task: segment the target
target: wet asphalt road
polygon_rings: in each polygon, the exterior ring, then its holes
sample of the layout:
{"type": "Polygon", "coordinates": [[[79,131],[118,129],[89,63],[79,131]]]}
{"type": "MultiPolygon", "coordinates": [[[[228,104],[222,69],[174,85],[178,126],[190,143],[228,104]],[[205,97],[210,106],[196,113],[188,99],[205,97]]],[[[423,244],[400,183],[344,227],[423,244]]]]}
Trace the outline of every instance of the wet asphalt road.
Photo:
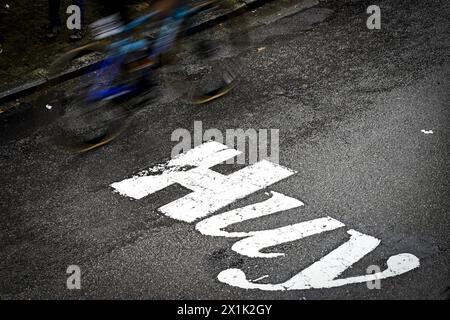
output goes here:
{"type": "MultiPolygon", "coordinates": [[[[242,83],[229,95],[208,105],[194,106],[169,98],[142,110],[125,136],[98,150],[81,156],[64,153],[50,142],[51,126],[28,127],[26,136],[12,137],[0,145],[1,160],[0,207],[0,298],[18,298],[262,299],[443,299],[449,286],[450,174],[450,3],[446,1],[381,1],[382,30],[367,30],[366,24],[368,1],[295,1],[278,16],[279,7],[269,5],[248,15],[252,29],[251,42],[243,55],[245,66],[242,83]],[[186,194],[186,189],[174,186],[138,201],[117,195],[109,186],[151,166],[168,160],[175,143],[171,141],[171,133],[179,127],[193,131],[194,121],[203,121],[203,129],[280,129],[280,165],[296,170],[297,174],[274,185],[269,189],[302,200],[306,207],[239,224],[231,230],[259,230],[273,228],[328,215],[344,223],[347,228],[306,238],[276,247],[286,256],[274,259],[244,258],[230,249],[235,239],[206,237],[195,230],[195,226],[163,216],[156,209],[186,194]],[[281,292],[238,289],[219,282],[216,274],[230,267],[243,269],[251,280],[269,274],[261,283],[277,283],[285,281],[347,240],[349,227],[382,240],[381,245],[344,273],[345,277],[364,274],[368,264],[384,266],[388,256],[408,251],[420,258],[421,267],[401,276],[382,280],[380,290],[369,290],[364,283],[327,289],[281,292]],[[82,269],[82,290],[66,290],[66,267],[77,264],[82,269]],[[295,2],[301,3],[304,10],[291,9],[295,2]],[[425,134],[420,130],[432,130],[434,134],[425,134]]],[[[263,190],[229,207],[234,208],[264,199],[263,190]]],[[[233,166],[227,166],[228,171],[238,170],[233,166]]]]}

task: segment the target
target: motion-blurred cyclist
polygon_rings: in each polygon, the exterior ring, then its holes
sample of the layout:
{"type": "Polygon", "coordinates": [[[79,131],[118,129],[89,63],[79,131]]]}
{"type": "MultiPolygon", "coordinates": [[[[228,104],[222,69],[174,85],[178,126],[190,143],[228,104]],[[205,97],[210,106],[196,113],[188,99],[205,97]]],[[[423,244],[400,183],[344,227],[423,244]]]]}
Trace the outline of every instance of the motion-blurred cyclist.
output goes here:
{"type": "MultiPolygon", "coordinates": [[[[124,25],[132,21],[129,13],[128,4],[145,3],[145,1],[127,0],[102,0],[106,8],[111,15],[96,22],[91,25],[95,38],[100,39],[106,38],[121,32],[124,25]]],[[[129,77],[136,77],[140,79],[139,84],[144,87],[148,86],[146,74],[145,70],[155,63],[146,55],[141,55],[138,53],[134,53],[129,56],[125,62],[126,70],[128,71],[129,77]]],[[[187,0],[157,0],[151,2],[147,10],[149,12],[155,12],[158,16],[159,19],[163,19],[179,6],[187,2],[187,0]]]]}

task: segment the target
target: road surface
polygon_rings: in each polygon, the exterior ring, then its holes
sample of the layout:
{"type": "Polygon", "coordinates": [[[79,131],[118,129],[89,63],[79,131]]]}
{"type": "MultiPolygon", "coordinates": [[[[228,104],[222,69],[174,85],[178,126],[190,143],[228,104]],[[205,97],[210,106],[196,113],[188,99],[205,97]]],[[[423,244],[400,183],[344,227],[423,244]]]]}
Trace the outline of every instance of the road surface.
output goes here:
{"type": "MultiPolygon", "coordinates": [[[[450,155],[450,3],[446,1],[329,1],[293,1],[270,4],[246,15],[251,27],[249,45],[241,55],[245,63],[240,85],[227,96],[208,105],[196,106],[169,97],[141,110],[128,131],[114,142],[98,150],[82,155],[69,154],[52,145],[52,124],[10,127],[0,146],[1,159],[0,208],[0,295],[1,299],[26,298],[250,299],[445,299],[450,285],[449,265],[450,213],[449,181],[450,155]],[[303,205],[239,223],[224,229],[231,233],[270,230],[327,217],[341,226],[266,248],[260,252],[285,254],[272,258],[252,256],[233,245],[243,238],[206,235],[198,230],[198,221],[188,222],[168,216],[161,208],[189,194],[190,189],[176,183],[136,200],[119,193],[112,185],[169,160],[177,142],[171,141],[172,132],[182,127],[194,133],[194,121],[202,121],[203,130],[215,128],[225,133],[227,129],[279,129],[279,165],[295,172],[234,201],[208,217],[268,200],[274,192],[303,205]],[[282,284],[335,251],[339,261],[347,253],[337,250],[351,238],[350,229],[377,243],[355,262],[347,263],[337,280],[367,275],[368,265],[386,269],[388,257],[406,253],[418,259],[420,265],[402,274],[381,280],[379,288],[369,289],[367,282],[314,285],[304,287],[244,288],[220,280],[217,276],[227,269],[241,269],[252,284],[282,284]],[[381,30],[367,29],[367,7],[373,3],[381,7],[381,30]],[[71,264],[81,268],[81,290],[68,290],[66,270],[71,264]]],[[[224,175],[237,173],[246,166],[223,164],[211,169],[224,175]]]]}

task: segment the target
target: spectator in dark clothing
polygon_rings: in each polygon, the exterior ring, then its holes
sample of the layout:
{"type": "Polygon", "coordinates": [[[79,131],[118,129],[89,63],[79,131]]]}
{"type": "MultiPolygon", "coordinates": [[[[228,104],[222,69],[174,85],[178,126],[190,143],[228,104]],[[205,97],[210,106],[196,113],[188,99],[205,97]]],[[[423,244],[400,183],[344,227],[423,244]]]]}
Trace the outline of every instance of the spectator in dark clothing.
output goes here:
{"type": "Polygon", "coordinates": [[[3,44],[5,40],[3,36],[2,35],[1,33],[0,36],[0,53],[4,52],[3,51],[3,44]]]}
{"type": "MultiPolygon", "coordinates": [[[[61,0],[48,0],[48,7],[49,27],[49,31],[46,38],[52,39],[56,37],[59,33],[62,24],[61,21],[60,14],[61,0]]],[[[81,21],[83,27],[85,23],[85,11],[84,0],[73,0],[71,4],[76,5],[81,9],[81,21]]],[[[78,30],[74,30],[70,38],[73,40],[77,40],[81,39],[82,35],[82,29],[78,30]]]]}

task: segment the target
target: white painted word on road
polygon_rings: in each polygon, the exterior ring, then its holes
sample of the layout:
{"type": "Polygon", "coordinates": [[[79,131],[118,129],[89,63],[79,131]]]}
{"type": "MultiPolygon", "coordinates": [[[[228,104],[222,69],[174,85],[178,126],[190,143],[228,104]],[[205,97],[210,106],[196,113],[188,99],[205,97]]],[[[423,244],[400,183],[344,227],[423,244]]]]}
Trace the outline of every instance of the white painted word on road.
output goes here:
{"type": "MultiPolygon", "coordinates": [[[[139,199],[159,191],[173,184],[177,183],[191,190],[191,193],[159,208],[160,212],[169,217],[190,223],[197,222],[196,229],[201,233],[207,236],[238,238],[231,249],[239,254],[254,258],[274,258],[285,255],[281,252],[261,252],[274,246],[345,227],[344,223],[327,216],[273,229],[247,232],[228,232],[223,229],[231,225],[292,209],[304,207],[304,203],[297,199],[275,192],[270,193],[271,197],[264,201],[215,215],[211,215],[238,200],[246,197],[292,175],[296,172],[266,160],[260,161],[228,175],[224,175],[209,169],[240,154],[240,152],[217,142],[209,141],[163,164],[155,166],[133,177],[110,185],[119,193],[135,199],[139,199]]],[[[328,288],[383,279],[400,275],[419,267],[420,263],[417,257],[408,253],[402,253],[387,258],[387,268],[381,272],[346,278],[338,278],[341,274],[376,248],[381,241],[371,236],[347,229],[350,239],[285,282],[276,284],[258,283],[264,276],[252,281],[247,279],[245,273],[239,269],[228,269],[219,273],[218,280],[229,285],[246,289],[257,289],[269,291],[294,290],[301,290],[313,288],[328,288]]]]}

